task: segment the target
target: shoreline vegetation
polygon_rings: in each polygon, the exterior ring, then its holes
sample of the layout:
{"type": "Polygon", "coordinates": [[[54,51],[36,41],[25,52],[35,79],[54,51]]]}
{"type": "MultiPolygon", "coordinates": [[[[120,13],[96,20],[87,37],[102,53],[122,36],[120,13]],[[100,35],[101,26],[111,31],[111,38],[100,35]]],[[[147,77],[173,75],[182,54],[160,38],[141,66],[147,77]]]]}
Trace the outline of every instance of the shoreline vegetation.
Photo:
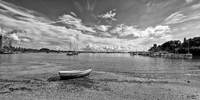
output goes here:
{"type": "Polygon", "coordinates": [[[155,44],[147,51],[149,52],[132,52],[131,55],[138,55],[154,57],[173,58],[171,59],[191,59],[195,57],[199,57],[200,55],[200,37],[196,37],[188,39],[184,38],[183,42],[179,41],[181,40],[174,40],[168,41],[160,45],[155,44]]]}
{"type": "Polygon", "coordinates": [[[181,40],[174,40],[168,41],[160,45],[154,44],[153,47],[151,47],[148,51],[151,53],[159,53],[166,54],[164,53],[180,54],[192,54],[194,56],[200,56],[200,37],[196,37],[188,39],[184,38],[183,42],[179,41],[181,40]]]}
{"type": "Polygon", "coordinates": [[[86,53],[128,53],[130,52],[118,51],[119,52],[113,51],[114,52],[110,51],[75,51],[67,50],[69,51],[59,50],[53,50],[46,48],[37,49],[27,48],[15,47],[11,47],[9,48],[8,48],[0,50],[0,54],[10,54],[25,53],[64,53],[71,52],[86,53]]]}

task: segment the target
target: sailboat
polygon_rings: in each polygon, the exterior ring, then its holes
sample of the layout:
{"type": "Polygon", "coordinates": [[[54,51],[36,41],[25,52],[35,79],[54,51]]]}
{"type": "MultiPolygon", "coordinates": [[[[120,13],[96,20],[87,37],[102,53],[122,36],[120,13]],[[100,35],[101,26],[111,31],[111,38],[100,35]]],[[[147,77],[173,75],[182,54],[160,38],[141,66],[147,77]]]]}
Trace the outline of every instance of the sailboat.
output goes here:
{"type": "Polygon", "coordinates": [[[193,57],[193,56],[190,52],[190,41],[188,39],[188,52],[189,53],[185,54],[185,58],[190,59],[194,58],[193,57]]]}
{"type": "MultiPolygon", "coordinates": [[[[79,54],[79,52],[74,50],[76,49],[74,47],[72,51],[72,42],[70,42],[70,51],[68,51],[66,55],[69,56],[75,56],[79,54]]],[[[75,45],[75,40],[74,43],[75,45]]],[[[77,47],[78,49],[78,44],[77,47]]]]}

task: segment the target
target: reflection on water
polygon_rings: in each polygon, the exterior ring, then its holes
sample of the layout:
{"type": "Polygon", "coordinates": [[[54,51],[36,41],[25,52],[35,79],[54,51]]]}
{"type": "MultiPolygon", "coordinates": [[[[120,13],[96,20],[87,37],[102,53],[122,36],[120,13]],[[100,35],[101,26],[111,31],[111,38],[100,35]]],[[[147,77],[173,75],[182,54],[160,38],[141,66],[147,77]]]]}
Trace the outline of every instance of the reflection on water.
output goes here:
{"type": "MultiPolygon", "coordinates": [[[[174,87],[172,86],[178,85],[178,91],[182,91],[179,86],[182,86],[183,88],[187,87],[189,83],[193,84],[193,80],[200,80],[200,60],[198,59],[187,60],[179,59],[172,59],[156,58],[137,56],[131,56],[128,54],[80,54],[77,56],[67,56],[64,54],[49,54],[41,53],[39,54],[26,54],[4,55],[0,55],[0,95],[6,95],[11,96],[11,99],[19,97],[19,100],[25,99],[44,99],[49,100],[53,98],[55,100],[63,98],[63,100],[81,100],[96,99],[101,100],[106,99],[104,97],[110,97],[109,100],[114,98],[112,96],[114,95],[117,99],[114,100],[123,100],[129,98],[131,100],[139,95],[138,100],[145,96],[142,94],[148,94],[154,98],[154,97],[165,98],[164,100],[169,100],[169,97],[175,97],[170,100],[188,100],[188,98],[184,99],[176,99],[177,95],[185,95],[185,92],[181,94],[176,91],[177,87],[173,92],[174,87]],[[87,77],[75,79],[67,80],[60,80],[58,73],[58,71],[63,70],[82,69],[86,69],[92,66],[94,71],[87,77]],[[153,91],[160,85],[159,91],[153,91]],[[166,86],[170,86],[166,88],[160,88],[166,86]]],[[[144,98],[149,98],[148,95],[144,98]]]]}
{"type": "Polygon", "coordinates": [[[128,54],[81,54],[77,56],[67,56],[64,54],[49,54],[42,53],[38,54],[24,54],[4,55],[0,55],[0,67],[1,77],[3,77],[7,75],[12,76],[24,75],[28,74],[32,74],[53,73],[57,73],[57,71],[62,70],[82,69],[86,69],[92,66],[95,71],[112,72],[122,72],[120,73],[129,72],[147,72],[151,73],[160,72],[173,72],[177,73],[184,72],[190,70],[199,70],[200,68],[200,59],[185,60],[181,59],[173,59],[155,58],[139,56],[131,56],[128,54]]]}

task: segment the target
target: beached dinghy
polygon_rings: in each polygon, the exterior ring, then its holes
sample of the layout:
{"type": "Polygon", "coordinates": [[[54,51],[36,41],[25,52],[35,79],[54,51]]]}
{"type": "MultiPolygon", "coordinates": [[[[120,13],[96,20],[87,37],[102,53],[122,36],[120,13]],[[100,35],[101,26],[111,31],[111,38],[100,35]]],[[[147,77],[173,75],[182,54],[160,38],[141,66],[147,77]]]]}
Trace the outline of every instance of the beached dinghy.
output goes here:
{"type": "Polygon", "coordinates": [[[69,79],[78,78],[82,77],[87,76],[92,72],[92,69],[87,69],[89,70],[81,70],[83,71],[79,70],[65,71],[59,71],[59,75],[61,79],[69,79]]]}

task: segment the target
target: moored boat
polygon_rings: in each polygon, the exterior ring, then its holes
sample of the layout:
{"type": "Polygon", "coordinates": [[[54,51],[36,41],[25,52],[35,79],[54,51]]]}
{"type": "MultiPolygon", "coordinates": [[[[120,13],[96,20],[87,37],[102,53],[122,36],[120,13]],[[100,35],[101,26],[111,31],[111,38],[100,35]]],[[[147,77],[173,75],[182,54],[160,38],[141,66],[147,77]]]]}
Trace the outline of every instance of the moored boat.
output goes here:
{"type": "Polygon", "coordinates": [[[78,70],[64,71],[59,71],[59,75],[61,79],[70,79],[84,77],[89,75],[92,71],[92,69],[88,69],[86,70],[78,70]]]}
{"type": "Polygon", "coordinates": [[[70,51],[69,53],[68,51],[66,55],[69,56],[74,56],[79,54],[79,52],[75,51],[70,51]]]}

